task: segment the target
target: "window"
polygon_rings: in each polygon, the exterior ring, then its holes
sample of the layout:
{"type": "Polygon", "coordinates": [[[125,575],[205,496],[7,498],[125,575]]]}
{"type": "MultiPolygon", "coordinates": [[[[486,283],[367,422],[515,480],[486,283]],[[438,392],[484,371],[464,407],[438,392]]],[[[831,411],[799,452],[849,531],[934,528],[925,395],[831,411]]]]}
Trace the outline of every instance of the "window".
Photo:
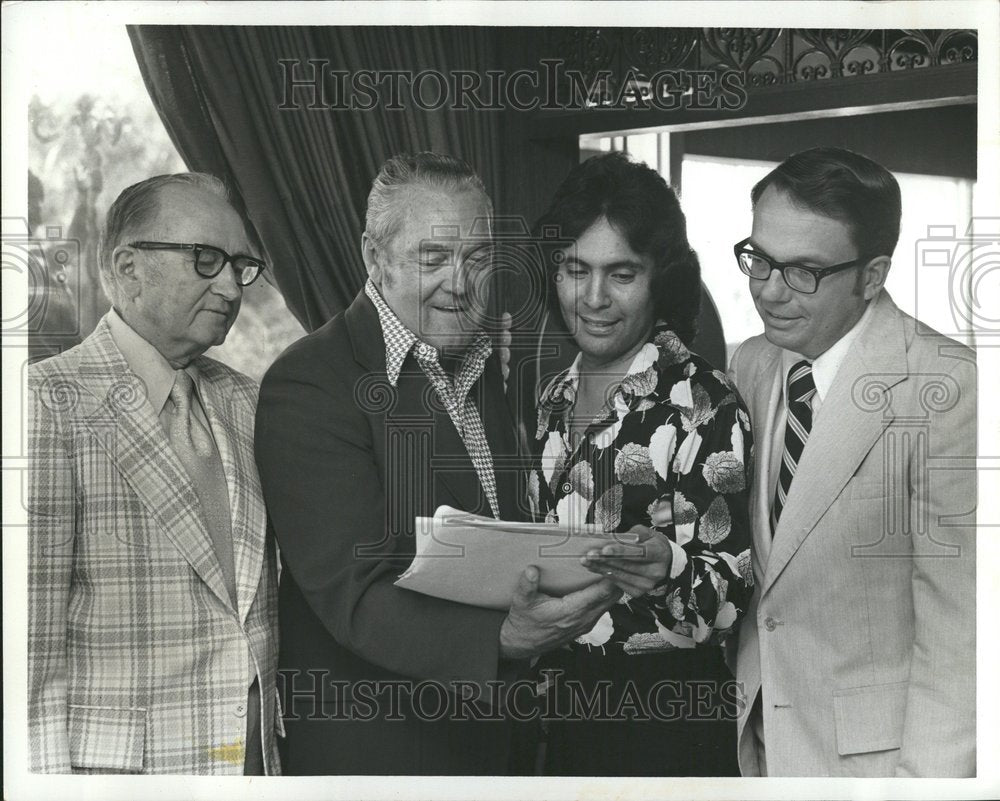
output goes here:
{"type": "MultiPolygon", "coordinates": [[[[681,187],[680,198],[687,220],[689,242],[699,256],[703,279],[717,307],[724,328],[728,357],[742,340],[764,332],[747,288],[748,279],[738,272],[732,253],[732,244],[749,235],[752,225],[750,190],[779,162],[684,153],[680,160],[680,173],[672,183],[681,187]]],[[[886,287],[899,308],[931,327],[971,344],[971,335],[956,334],[965,328],[961,315],[955,314],[956,296],[970,291],[950,263],[938,264],[930,251],[954,248],[954,239],[947,238],[952,230],[956,239],[964,236],[972,215],[975,181],[967,178],[894,171],[900,186],[903,210],[900,235],[886,287]]],[[[670,182],[670,140],[677,149],[683,142],[666,131],[652,131],[644,134],[624,136],[590,135],[580,138],[582,160],[603,151],[622,150],[653,167],[670,182]]],[[[812,141],[788,152],[811,146],[812,141]]]]}

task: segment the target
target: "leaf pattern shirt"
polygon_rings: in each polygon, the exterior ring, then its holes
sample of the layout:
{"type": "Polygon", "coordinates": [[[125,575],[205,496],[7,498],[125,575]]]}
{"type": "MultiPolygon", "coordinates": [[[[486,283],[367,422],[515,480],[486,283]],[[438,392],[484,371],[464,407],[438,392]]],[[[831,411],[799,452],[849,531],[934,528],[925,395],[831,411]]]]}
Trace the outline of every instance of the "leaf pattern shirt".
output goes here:
{"type": "Polygon", "coordinates": [[[728,377],[688,350],[674,332],[660,322],[614,392],[606,414],[591,422],[574,450],[567,436],[578,384],[580,357],[546,387],[539,402],[536,441],[540,454],[529,476],[529,502],[539,519],[567,524],[597,523],[607,532],[624,532],[639,523],[667,536],[673,553],[668,577],[644,597],[624,597],[570,647],[605,653],[639,654],[720,643],[746,610],[752,589],[748,500],[752,466],[752,437],[747,409],[728,377]]]}

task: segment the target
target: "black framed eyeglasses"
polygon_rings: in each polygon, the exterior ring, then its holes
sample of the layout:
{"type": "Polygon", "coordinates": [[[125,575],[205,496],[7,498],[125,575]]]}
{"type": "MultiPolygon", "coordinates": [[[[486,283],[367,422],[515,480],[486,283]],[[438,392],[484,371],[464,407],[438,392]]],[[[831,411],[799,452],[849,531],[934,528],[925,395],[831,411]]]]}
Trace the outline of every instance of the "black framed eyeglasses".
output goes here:
{"type": "Polygon", "coordinates": [[[171,250],[192,251],[194,255],[194,264],[196,272],[204,278],[213,278],[219,274],[227,264],[232,264],[237,284],[245,287],[253,283],[266,268],[265,263],[255,258],[241,254],[231,255],[220,248],[199,243],[188,244],[146,241],[132,242],[129,246],[142,250],[171,250]]]}
{"type": "Polygon", "coordinates": [[[812,294],[817,291],[820,280],[829,275],[866,263],[870,258],[862,257],[850,261],[824,268],[809,268],[800,264],[779,262],[764,254],[746,247],[751,239],[747,237],[734,245],[734,253],[740,270],[752,279],[767,280],[773,270],[778,270],[787,286],[800,293],[812,294]]]}

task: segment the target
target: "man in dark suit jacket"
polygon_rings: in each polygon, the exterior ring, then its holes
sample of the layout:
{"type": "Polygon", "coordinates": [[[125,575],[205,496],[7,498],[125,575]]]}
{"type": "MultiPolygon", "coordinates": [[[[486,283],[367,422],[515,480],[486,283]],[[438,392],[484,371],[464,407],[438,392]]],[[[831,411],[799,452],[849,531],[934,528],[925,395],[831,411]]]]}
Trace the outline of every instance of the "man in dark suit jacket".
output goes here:
{"type": "Polygon", "coordinates": [[[524,517],[515,425],[505,401],[499,360],[483,328],[490,275],[477,246],[489,241],[490,202],[480,180],[463,161],[425,153],[389,159],[374,181],[362,245],[370,280],[347,310],[287,350],[265,376],[259,401],[256,436],[257,457],[271,524],[279,542],[283,568],[279,602],[287,736],[284,766],[288,774],[499,774],[507,771],[511,727],[500,698],[505,682],[515,678],[531,657],[584,633],[621,594],[607,579],[560,600],[537,593],[537,570],[527,568],[510,613],[462,605],[397,588],[393,583],[412,561],[414,516],[431,516],[440,504],[506,519],[524,517]]]}

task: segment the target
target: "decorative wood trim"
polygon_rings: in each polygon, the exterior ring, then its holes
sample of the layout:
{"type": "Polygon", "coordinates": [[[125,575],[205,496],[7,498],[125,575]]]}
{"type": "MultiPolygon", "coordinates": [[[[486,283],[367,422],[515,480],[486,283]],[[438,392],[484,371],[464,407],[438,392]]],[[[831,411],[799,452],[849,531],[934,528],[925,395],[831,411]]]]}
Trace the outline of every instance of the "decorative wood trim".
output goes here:
{"type": "Polygon", "coordinates": [[[837,81],[829,80],[762,87],[747,94],[746,104],[737,110],[680,108],[676,110],[625,110],[594,108],[581,111],[536,111],[530,127],[533,139],[606,132],[628,133],[650,128],[671,126],[673,130],[679,131],[718,126],[835,116],[845,116],[869,112],[976,103],[978,82],[977,63],[968,63],[935,68],[933,72],[914,70],[872,74],[837,81]]]}
{"type": "Polygon", "coordinates": [[[726,125],[813,114],[820,115],[975,102],[977,87],[978,32],[970,29],[930,30],[691,28],[552,28],[540,37],[539,61],[552,58],[562,62],[555,93],[562,108],[538,108],[531,122],[532,136],[545,137],[672,126],[726,125]],[[724,98],[726,103],[689,102],[700,75],[708,85],[701,100],[724,98]],[[678,103],[655,102],[655,95],[678,103]],[[722,78],[728,73],[728,92],[722,78]]]}

